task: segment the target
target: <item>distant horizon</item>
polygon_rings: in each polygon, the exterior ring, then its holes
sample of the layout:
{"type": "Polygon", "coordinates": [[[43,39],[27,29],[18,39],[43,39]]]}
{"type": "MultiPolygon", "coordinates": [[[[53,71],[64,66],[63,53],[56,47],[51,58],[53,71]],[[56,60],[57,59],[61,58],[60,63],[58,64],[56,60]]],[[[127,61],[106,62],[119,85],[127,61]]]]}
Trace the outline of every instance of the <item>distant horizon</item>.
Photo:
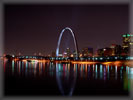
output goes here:
{"type": "Polygon", "coordinates": [[[57,44],[60,33],[63,28],[67,27],[67,26],[71,28],[76,35],[77,40],[79,49],[80,52],[83,47],[89,47],[93,48],[94,53],[97,49],[103,48],[110,47],[111,44],[115,44],[122,45],[122,35],[127,34],[128,32],[128,5],[10,5],[6,4],[4,13],[5,19],[5,32],[4,49],[5,49],[4,53],[9,54],[13,54],[15,55],[19,53],[19,52],[24,55],[32,55],[35,53],[39,53],[39,52],[45,55],[46,55],[50,54],[51,56],[52,51],[56,51],[57,44]]]}

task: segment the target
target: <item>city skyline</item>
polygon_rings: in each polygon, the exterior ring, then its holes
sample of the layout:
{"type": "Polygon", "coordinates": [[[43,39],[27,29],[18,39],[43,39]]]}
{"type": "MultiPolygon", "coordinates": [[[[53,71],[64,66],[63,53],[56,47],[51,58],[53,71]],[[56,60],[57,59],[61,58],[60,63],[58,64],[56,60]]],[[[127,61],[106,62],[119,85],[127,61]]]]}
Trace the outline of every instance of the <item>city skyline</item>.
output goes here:
{"type": "MultiPolygon", "coordinates": [[[[5,57],[6,56],[12,57],[11,56],[14,58],[16,56],[20,57],[19,56],[21,57],[19,58],[23,57],[22,58],[25,56],[25,57],[32,56],[34,59],[35,55],[37,58],[37,56],[44,57],[61,57],[65,58],[74,57],[95,57],[93,56],[98,57],[109,57],[113,56],[111,57],[115,56],[113,57],[117,56],[115,57],[124,56],[133,56],[130,54],[133,50],[133,41],[132,39],[133,35],[131,34],[124,34],[123,36],[122,34],[123,42],[122,40],[122,45],[116,44],[112,44],[108,46],[103,48],[99,48],[95,53],[93,50],[93,48],[87,47],[82,48],[82,50],[78,50],[77,46],[76,49],[78,51],[73,50],[75,51],[71,51],[71,48],[65,48],[63,52],[59,52],[60,46],[57,46],[56,51],[52,51],[51,54],[46,55],[41,53],[41,52],[37,54],[38,53],[35,53],[31,55],[25,55],[21,54],[19,51],[19,53],[15,55],[13,54],[6,54],[2,55],[5,57]]],[[[72,31],[69,27],[67,27],[63,29],[61,34],[59,35],[61,36],[58,41],[59,42],[58,45],[60,45],[60,42],[62,38],[61,38],[66,29],[70,30],[72,33],[69,34],[74,35],[72,31]]],[[[72,38],[75,39],[75,37],[72,38]]],[[[76,43],[75,46],[77,45],[76,43]]],[[[132,60],[132,57],[131,58],[132,60]]]]}
{"type": "Polygon", "coordinates": [[[131,52],[133,52],[133,34],[131,31],[131,26],[129,20],[131,21],[129,13],[132,11],[130,5],[124,4],[96,4],[29,4],[7,4],[7,2],[4,6],[4,22],[4,37],[3,41],[4,49],[3,47],[4,52],[1,53],[0,58],[2,66],[3,79],[3,96],[6,97],[33,97],[52,97],[56,96],[63,97],[96,97],[100,96],[109,98],[114,96],[117,97],[121,96],[124,97],[131,97],[133,78],[133,56],[131,52]]]}
{"type": "Polygon", "coordinates": [[[7,5],[5,7],[5,53],[8,54],[17,54],[20,52],[25,55],[28,54],[32,54],[41,52],[42,53],[47,54],[51,54],[51,52],[56,50],[58,38],[60,33],[63,28],[67,26],[71,27],[76,36],[78,44],[80,50],[85,47],[93,47],[95,52],[98,49],[106,47],[112,44],[120,44],[120,46],[122,42],[122,38],[118,38],[120,37],[124,34],[128,33],[128,6],[126,5],[107,5],[109,6],[101,5],[63,5],[65,6],[59,5],[7,5]]]}

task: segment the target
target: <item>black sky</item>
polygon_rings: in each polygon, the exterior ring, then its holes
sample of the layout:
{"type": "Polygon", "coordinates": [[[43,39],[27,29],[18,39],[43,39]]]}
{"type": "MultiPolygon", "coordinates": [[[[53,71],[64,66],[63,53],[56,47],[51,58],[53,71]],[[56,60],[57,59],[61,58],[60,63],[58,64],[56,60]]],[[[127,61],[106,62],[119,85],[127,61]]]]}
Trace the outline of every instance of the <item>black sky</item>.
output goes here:
{"type": "Polygon", "coordinates": [[[93,47],[94,49],[95,50],[100,48],[107,47],[114,43],[119,44],[123,43],[122,42],[122,34],[124,34],[128,33],[128,5],[5,5],[4,16],[5,36],[5,40],[4,44],[5,48],[5,53],[8,54],[15,54],[19,52],[20,52],[25,55],[30,55],[36,52],[41,52],[46,54],[51,53],[51,52],[56,50],[56,49],[58,38],[62,29],[66,27],[70,27],[76,35],[77,40],[79,49],[80,50],[84,47],[93,47]]]}

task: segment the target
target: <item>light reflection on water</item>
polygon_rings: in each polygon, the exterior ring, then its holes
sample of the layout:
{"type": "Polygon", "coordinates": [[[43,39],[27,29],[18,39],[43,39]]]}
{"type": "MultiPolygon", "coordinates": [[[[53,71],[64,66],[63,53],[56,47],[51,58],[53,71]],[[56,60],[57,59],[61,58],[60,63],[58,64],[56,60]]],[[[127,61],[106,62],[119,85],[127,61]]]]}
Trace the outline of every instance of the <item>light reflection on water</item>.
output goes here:
{"type": "MultiPolygon", "coordinates": [[[[119,66],[117,65],[113,66],[108,64],[109,65],[97,64],[79,64],[63,63],[45,62],[34,62],[20,61],[16,61],[12,60],[11,62],[11,66],[6,66],[10,68],[11,68],[12,75],[17,75],[21,76],[24,75],[27,77],[32,76],[36,77],[37,76],[46,75],[49,77],[56,77],[56,81],[58,85],[60,91],[62,95],[67,95],[71,96],[72,95],[76,84],[76,79],[81,80],[81,81],[85,79],[86,80],[103,80],[103,81],[115,79],[116,80],[122,80],[123,82],[123,86],[124,90],[129,90],[131,86],[130,81],[130,79],[133,79],[133,68],[129,66],[122,66],[124,65],[119,66]]],[[[6,65],[6,61],[4,64],[4,69],[6,65]]]]}

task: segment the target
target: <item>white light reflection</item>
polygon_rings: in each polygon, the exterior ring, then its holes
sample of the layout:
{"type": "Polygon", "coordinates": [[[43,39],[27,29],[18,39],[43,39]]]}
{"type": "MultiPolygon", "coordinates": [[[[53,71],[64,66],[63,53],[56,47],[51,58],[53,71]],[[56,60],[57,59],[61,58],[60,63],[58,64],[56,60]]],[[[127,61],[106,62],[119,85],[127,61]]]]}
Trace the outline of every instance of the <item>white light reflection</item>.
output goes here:
{"type": "Polygon", "coordinates": [[[117,64],[115,67],[115,78],[117,81],[117,64]]]}
{"type": "Polygon", "coordinates": [[[25,68],[22,67],[21,66],[21,61],[18,62],[19,68],[19,72],[20,76],[23,71],[24,73],[23,69],[25,68]],[[22,72],[21,70],[21,67],[22,68],[22,72]]]}
{"type": "Polygon", "coordinates": [[[133,79],[133,68],[130,68],[130,79],[133,79]]]}
{"type": "Polygon", "coordinates": [[[15,63],[13,59],[12,61],[12,74],[14,74],[14,66],[15,68],[14,63],[15,63]]]}
{"type": "Polygon", "coordinates": [[[100,78],[101,80],[103,76],[102,75],[102,69],[103,65],[101,63],[100,65],[100,78]]]}
{"type": "Polygon", "coordinates": [[[109,64],[108,67],[108,81],[109,79],[109,73],[110,75],[109,70],[109,64]]]}
{"type": "MultiPolygon", "coordinates": [[[[25,69],[25,73],[27,77],[28,71],[28,62],[25,62],[26,68],[25,69]]],[[[24,63],[24,62],[23,61],[23,63],[24,63]]]]}
{"type": "Polygon", "coordinates": [[[123,76],[123,66],[121,66],[120,73],[120,77],[122,80],[123,76]]]}
{"type": "Polygon", "coordinates": [[[98,76],[97,71],[97,63],[95,66],[95,78],[97,79],[98,76]]]}

